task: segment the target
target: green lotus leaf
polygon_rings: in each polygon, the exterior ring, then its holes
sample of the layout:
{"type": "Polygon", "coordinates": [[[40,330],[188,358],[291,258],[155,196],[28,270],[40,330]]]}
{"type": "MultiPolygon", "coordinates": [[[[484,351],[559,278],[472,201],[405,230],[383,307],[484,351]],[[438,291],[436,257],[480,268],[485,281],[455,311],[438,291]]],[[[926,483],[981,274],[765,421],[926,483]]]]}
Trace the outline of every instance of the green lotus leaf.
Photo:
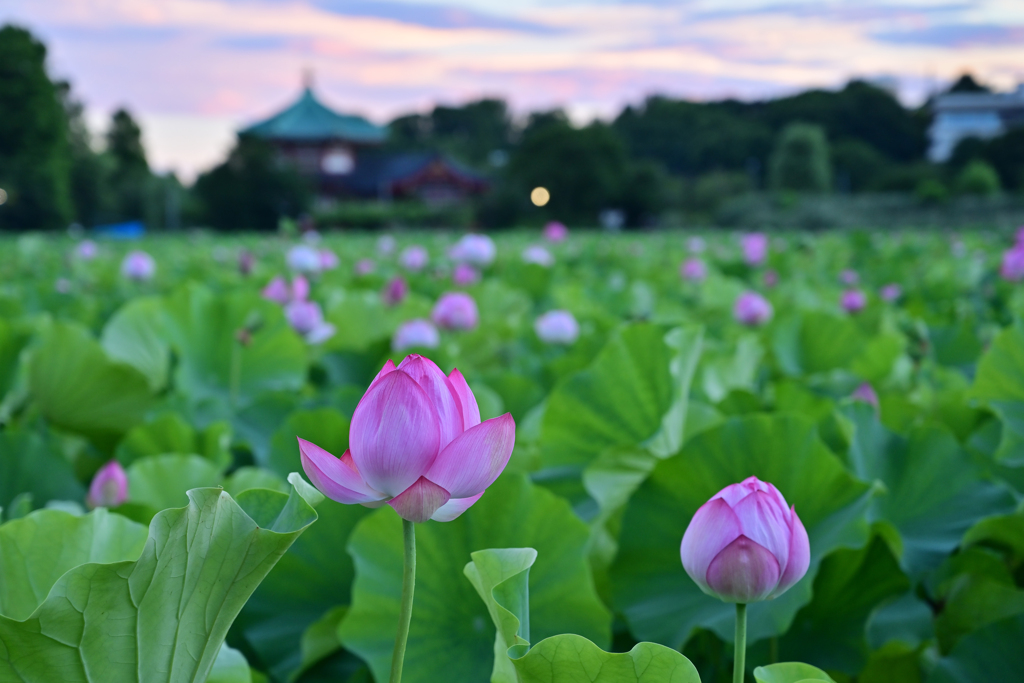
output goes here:
{"type": "MultiPolygon", "coordinates": [[[[0,681],[26,683],[64,681],[69,683],[174,682],[204,680],[212,669],[229,626],[247,598],[303,530],[316,519],[316,514],[295,490],[291,495],[255,489],[241,494],[237,502],[219,488],[190,490],[188,507],[162,511],[154,519],[140,557],[134,561],[123,558],[131,551],[138,552],[138,541],[129,549],[130,534],[110,534],[120,552],[100,551],[99,562],[80,563],[59,576],[47,591],[46,598],[26,617],[22,604],[15,613],[0,615],[0,681]]],[[[83,518],[53,511],[39,511],[20,521],[0,528],[3,535],[9,526],[42,523],[78,525],[109,523],[113,516],[99,510],[83,518]]],[[[67,533],[33,534],[33,552],[38,554],[40,563],[58,562],[67,548],[67,533]]],[[[127,529],[136,529],[130,522],[119,521],[127,529]]]]}
{"type": "Polygon", "coordinates": [[[570,683],[576,681],[587,681],[591,683],[700,683],[698,672],[685,656],[666,647],[650,643],[639,643],[626,653],[608,653],[584,637],[572,634],[550,636],[530,648],[530,572],[539,554],[532,548],[483,549],[470,554],[473,560],[465,566],[464,572],[487,607],[496,630],[494,645],[495,666],[490,680],[494,683],[570,683]]]}
{"type": "Polygon", "coordinates": [[[301,470],[301,465],[296,437],[301,437],[340,457],[348,447],[349,427],[349,418],[333,408],[318,408],[310,410],[298,410],[289,415],[284,424],[280,426],[271,439],[268,468],[281,476],[285,476],[289,473],[301,470]]]}
{"type": "Polygon", "coordinates": [[[810,537],[811,563],[806,576],[784,594],[773,601],[750,604],[748,611],[748,637],[751,642],[786,632],[798,610],[810,601],[813,583],[821,558],[839,547],[861,547],[867,540],[868,528],[864,514],[876,490],[851,475],[819,439],[814,423],[800,417],[783,415],[736,417],[691,439],[677,455],[660,462],[627,505],[619,538],[619,554],[611,569],[614,604],[623,613],[635,637],[678,648],[687,642],[696,628],[708,628],[730,643],[733,637],[734,607],[702,593],[682,568],[678,545],[695,511],[722,488],[753,475],[776,485],[802,519],[810,537]]]}
{"type": "Polygon", "coordinates": [[[940,658],[926,679],[927,683],[968,683],[1012,681],[1024,668],[1024,648],[1020,647],[1024,639],[1024,613],[988,625],[963,638],[953,649],[948,656],[940,658]]]}
{"type": "Polygon", "coordinates": [[[797,662],[784,662],[755,668],[754,675],[756,683],[803,683],[813,681],[824,681],[835,683],[833,679],[825,672],[811,665],[797,662]]]}
{"type": "Polygon", "coordinates": [[[129,431],[116,449],[115,454],[120,463],[126,466],[145,456],[169,454],[199,454],[225,468],[232,461],[229,449],[231,437],[231,428],[229,423],[221,421],[214,423],[199,433],[177,413],[169,412],[161,415],[151,422],[136,427],[129,431]]]}
{"type": "Polygon", "coordinates": [[[0,400],[4,397],[13,386],[17,375],[22,351],[31,339],[31,335],[28,330],[0,317],[0,400]]]}
{"type": "Polygon", "coordinates": [[[791,375],[810,375],[846,367],[866,349],[868,339],[856,323],[849,316],[841,317],[821,312],[808,312],[801,315],[795,315],[780,321],[775,327],[773,337],[773,348],[777,362],[785,373],[791,375]]]}
{"type": "Polygon", "coordinates": [[[101,344],[110,358],[133,367],[146,376],[152,390],[157,391],[167,386],[170,364],[170,347],[163,326],[163,303],[158,297],[142,297],[128,302],[113,315],[104,327],[101,337],[101,344]]]}
{"type": "Polygon", "coordinates": [[[34,433],[10,429],[0,432],[0,507],[9,507],[19,495],[29,494],[36,505],[43,505],[51,500],[63,500],[82,501],[85,493],[84,487],[78,481],[70,463],[52,448],[49,441],[34,433]]]}
{"type": "Polygon", "coordinates": [[[187,492],[192,489],[219,485],[222,477],[222,468],[208,460],[197,455],[166,454],[141,458],[130,465],[126,470],[128,481],[128,500],[132,503],[145,506],[155,511],[178,507],[187,502],[187,492]]]}
{"type": "Polygon", "coordinates": [[[1016,464],[1024,463],[1024,320],[1019,320],[999,334],[979,361],[971,396],[983,402],[999,415],[1003,423],[1002,443],[996,457],[1003,459],[1012,459],[1016,464]]]}
{"type": "Polygon", "coordinates": [[[252,683],[252,674],[247,661],[241,652],[223,644],[219,653],[207,678],[205,683],[252,683]]]}
{"type": "MultiPolygon", "coordinates": [[[[462,577],[465,560],[474,551],[493,546],[537,548],[545,559],[529,576],[533,608],[531,632],[540,638],[563,633],[575,633],[606,647],[610,640],[610,615],[597,596],[586,559],[589,528],[573,514],[567,502],[519,475],[507,474],[501,477],[473,507],[453,522],[417,524],[417,570],[415,600],[402,680],[411,683],[444,680],[471,681],[487,680],[494,666],[495,631],[487,607],[476,598],[473,586],[462,577]]],[[[377,680],[387,680],[398,617],[403,561],[401,519],[388,507],[373,512],[358,524],[347,547],[355,562],[356,572],[351,607],[339,630],[340,642],[367,662],[377,680]]]]}

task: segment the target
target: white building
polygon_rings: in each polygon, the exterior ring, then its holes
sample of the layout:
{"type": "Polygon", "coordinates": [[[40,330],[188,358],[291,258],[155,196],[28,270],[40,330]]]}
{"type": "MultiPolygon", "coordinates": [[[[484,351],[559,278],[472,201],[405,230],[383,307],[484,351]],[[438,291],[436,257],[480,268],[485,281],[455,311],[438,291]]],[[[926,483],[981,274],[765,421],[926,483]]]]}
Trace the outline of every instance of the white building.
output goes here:
{"type": "Polygon", "coordinates": [[[933,102],[934,120],[929,131],[930,145],[927,155],[931,161],[938,163],[947,161],[960,141],[969,137],[987,139],[999,136],[1011,128],[1024,125],[1024,83],[1011,93],[959,92],[940,95],[933,102]]]}

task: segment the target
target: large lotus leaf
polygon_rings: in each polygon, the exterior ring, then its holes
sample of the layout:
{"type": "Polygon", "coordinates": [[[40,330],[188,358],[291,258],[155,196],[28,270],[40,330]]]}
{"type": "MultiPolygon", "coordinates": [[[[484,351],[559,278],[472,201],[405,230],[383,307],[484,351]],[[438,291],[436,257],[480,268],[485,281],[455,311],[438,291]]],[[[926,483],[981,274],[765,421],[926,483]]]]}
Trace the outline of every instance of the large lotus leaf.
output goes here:
{"type": "MultiPolygon", "coordinates": [[[[317,516],[295,491],[290,495],[256,489],[242,494],[237,502],[220,489],[197,489],[189,492],[188,507],[163,511],[154,518],[140,558],[135,561],[80,564],[59,577],[49,590],[46,599],[24,620],[0,615],[0,683],[142,683],[181,683],[204,680],[212,669],[230,624],[251,593],[297,537],[317,516]]],[[[34,552],[49,553],[56,563],[65,549],[62,535],[36,535],[34,552]]],[[[67,523],[80,523],[81,518],[56,512],[40,512],[33,515],[62,515],[67,523]]]]}
{"type": "Polygon", "coordinates": [[[1002,331],[994,340],[979,362],[971,395],[987,404],[999,415],[1003,422],[1002,444],[997,454],[999,458],[1011,458],[1020,463],[1024,463],[1024,320],[1018,320],[1014,325],[1002,331]]]}
{"type": "Polygon", "coordinates": [[[752,641],[786,632],[798,610],[811,600],[812,585],[822,558],[837,547],[860,547],[867,539],[866,509],[875,492],[870,485],[853,477],[819,439],[814,423],[799,417],[782,415],[732,418],[719,426],[693,437],[679,454],[659,463],[627,505],[619,540],[619,554],[611,570],[615,606],[623,612],[634,636],[679,649],[698,627],[711,629],[727,642],[733,639],[734,607],[704,594],[683,570],[679,555],[680,540],[695,511],[722,488],[753,475],[775,484],[798,513],[810,536],[811,562],[807,575],[787,592],[773,601],[751,604],[748,610],[748,638],[752,641]]]}
{"type": "Polygon", "coordinates": [[[341,350],[364,351],[379,340],[389,338],[396,328],[398,321],[394,311],[384,306],[378,292],[363,290],[335,290],[327,301],[325,318],[335,326],[335,334],[324,344],[328,350],[341,350]]]}
{"type": "Polygon", "coordinates": [[[755,668],[754,675],[756,683],[809,683],[813,681],[825,681],[834,683],[833,679],[825,672],[808,664],[797,662],[784,662],[755,668]]]}
{"type": "Polygon", "coordinates": [[[921,683],[923,676],[921,669],[921,654],[919,650],[900,642],[893,642],[873,652],[857,678],[858,683],[921,683]]]}
{"type": "Polygon", "coordinates": [[[0,317],[0,400],[4,397],[13,385],[17,372],[22,351],[27,344],[31,337],[28,331],[0,317]]]}
{"type": "Polygon", "coordinates": [[[199,433],[177,413],[169,412],[161,415],[151,422],[133,428],[118,445],[115,454],[120,463],[126,466],[143,457],[173,453],[200,455],[224,467],[231,463],[230,451],[231,427],[227,422],[215,422],[199,433]]]}
{"type": "Polygon", "coordinates": [[[736,342],[735,349],[728,353],[707,353],[701,362],[700,385],[704,393],[711,402],[718,403],[731,391],[736,389],[753,390],[757,372],[764,354],[764,350],[757,334],[750,333],[742,336],[736,342]]]}
{"type": "Polygon", "coordinates": [[[170,347],[163,325],[163,305],[161,299],[154,297],[142,297],[128,302],[112,316],[103,329],[101,343],[107,354],[113,359],[134,367],[147,377],[153,390],[163,389],[167,383],[170,364],[170,347]]]}
{"type": "Polygon", "coordinates": [[[194,455],[167,454],[141,458],[127,468],[128,485],[128,500],[132,503],[145,506],[156,512],[161,510],[180,506],[187,501],[186,495],[188,491],[195,488],[215,486],[221,481],[222,468],[207,459],[194,455]]]}
{"type": "Polygon", "coordinates": [[[841,317],[821,312],[809,312],[802,315],[796,315],[781,321],[774,327],[773,348],[777,362],[783,371],[790,375],[814,374],[846,367],[865,350],[867,338],[856,323],[850,317],[841,317]]]}
{"type": "MultiPolygon", "coordinates": [[[[563,633],[577,633],[606,648],[610,640],[610,615],[596,595],[587,561],[588,527],[573,514],[567,502],[518,475],[507,474],[500,478],[473,507],[453,522],[417,524],[417,570],[415,600],[403,678],[408,683],[443,680],[484,681],[492,673],[495,631],[488,612],[462,574],[465,560],[473,551],[491,547],[535,547],[544,559],[529,576],[532,602],[531,632],[540,638],[563,633]]],[[[401,519],[389,508],[382,508],[360,521],[347,546],[357,566],[350,610],[338,632],[343,645],[367,661],[377,680],[387,680],[398,617],[403,563],[401,519]]]]}
{"type": "Polygon", "coordinates": [[[902,564],[912,575],[936,567],[959,543],[965,531],[980,518],[1011,511],[1015,503],[1014,497],[1006,488],[985,480],[968,454],[947,431],[934,427],[913,428],[907,438],[890,432],[879,421],[872,407],[861,402],[846,407],[845,413],[855,425],[855,432],[848,456],[853,473],[864,479],[881,481],[886,486],[886,493],[874,500],[870,513],[872,518],[887,520],[899,530],[903,547],[902,564]]]}
{"type": "Polygon", "coordinates": [[[51,500],[66,500],[81,501],[85,495],[84,487],[79,483],[69,462],[49,447],[48,442],[35,433],[10,430],[0,432],[0,508],[6,508],[21,494],[30,494],[35,504],[42,505],[51,500]]]}
{"type": "Polygon", "coordinates": [[[282,476],[301,470],[301,465],[296,437],[301,437],[340,457],[348,447],[349,427],[349,418],[333,408],[319,408],[310,410],[302,410],[292,413],[272,437],[269,460],[267,467],[282,476]]]}
{"type": "Polygon", "coordinates": [[[1018,680],[1020,672],[1024,671],[1024,628],[1024,613],[988,625],[967,636],[957,644],[949,655],[938,660],[927,679],[927,683],[974,683],[1018,680]]]}
{"type": "Polygon", "coordinates": [[[577,681],[592,683],[700,683],[698,673],[690,661],[680,653],[660,645],[640,642],[627,653],[608,653],[582,636],[567,634],[551,636],[530,647],[530,625],[529,574],[537,559],[537,552],[531,548],[508,548],[477,551],[471,554],[472,560],[463,570],[487,608],[496,629],[494,648],[495,663],[491,679],[492,683],[571,683],[577,681]]]}
{"type": "Polygon", "coordinates": [[[201,285],[188,284],[165,300],[165,327],[172,347],[179,356],[174,376],[176,388],[194,402],[213,400],[236,410],[248,405],[262,392],[297,390],[305,383],[307,369],[307,353],[302,339],[289,328],[279,306],[262,299],[255,292],[241,291],[219,296],[201,285]]]}
{"type": "Polygon", "coordinates": [[[205,683],[252,683],[252,674],[247,661],[242,653],[223,644],[205,683]]]}
{"type": "Polygon", "coordinates": [[[54,425],[93,438],[102,446],[112,446],[114,441],[133,426],[142,422],[146,412],[153,403],[147,378],[133,367],[111,360],[86,329],[74,324],[57,321],[44,337],[40,346],[34,350],[30,364],[29,381],[31,393],[44,416],[54,425]]]}

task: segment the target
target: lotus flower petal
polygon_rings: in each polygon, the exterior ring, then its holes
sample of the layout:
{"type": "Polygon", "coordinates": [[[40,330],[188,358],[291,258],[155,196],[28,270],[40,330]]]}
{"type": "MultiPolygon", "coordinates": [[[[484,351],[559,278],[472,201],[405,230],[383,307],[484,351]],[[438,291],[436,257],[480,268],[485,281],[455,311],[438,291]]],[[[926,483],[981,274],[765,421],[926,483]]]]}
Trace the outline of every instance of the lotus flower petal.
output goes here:
{"type": "Polygon", "coordinates": [[[773,593],[772,597],[782,594],[802,578],[808,570],[810,561],[810,547],[808,535],[804,526],[795,511],[795,506],[790,511],[792,525],[789,547],[789,561],[780,578],[778,586],[773,593]]]}
{"type": "Polygon", "coordinates": [[[481,423],[480,412],[476,398],[461,372],[456,368],[450,373],[448,377],[456,393],[459,398],[462,409],[464,421],[464,429],[467,430],[481,423]]]}
{"type": "Polygon", "coordinates": [[[515,444],[515,424],[510,412],[488,420],[464,432],[441,452],[426,473],[428,478],[446,489],[456,498],[464,498],[483,492],[498,476],[507,464],[515,444]]]}
{"type": "Polygon", "coordinates": [[[434,483],[421,476],[414,484],[397,496],[387,502],[404,519],[414,522],[421,523],[426,521],[451,498],[448,491],[434,483]]]}
{"type": "Polygon", "coordinates": [[[684,568],[688,574],[705,592],[709,592],[706,580],[707,570],[716,556],[727,546],[741,535],[741,525],[739,519],[725,500],[713,498],[698,509],[684,534],[680,549],[680,554],[684,568]]]}
{"type": "Polygon", "coordinates": [[[365,482],[374,489],[392,496],[402,493],[420,478],[430,466],[439,451],[441,429],[436,410],[426,392],[414,379],[404,372],[396,370],[380,377],[360,401],[354,412],[350,429],[350,445],[353,458],[365,482]]]}
{"type": "Polygon", "coordinates": [[[340,459],[323,449],[308,441],[298,438],[301,462],[305,472],[316,488],[333,500],[346,504],[365,503],[382,500],[385,496],[369,487],[360,476],[348,450],[340,459]]]}
{"type": "Polygon", "coordinates": [[[779,564],[771,553],[764,547],[744,536],[740,536],[722,550],[714,559],[708,569],[706,576],[707,584],[719,598],[728,602],[745,603],[763,600],[770,596],[778,584],[780,573],[779,564]]]}
{"type": "Polygon", "coordinates": [[[466,498],[457,499],[453,498],[439,508],[431,517],[432,520],[440,522],[447,522],[452,521],[458,517],[482,497],[483,492],[476,495],[466,498]]]}
{"type": "Polygon", "coordinates": [[[768,550],[776,558],[781,572],[785,571],[788,561],[791,532],[786,520],[788,509],[777,505],[775,498],[768,492],[758,490],[752,493],[733,506],[733,511],[740,521],[743,535],[768,550]]]}
{"type": "Polygon", "coordinates": [[[451,382],[433,361],[415,354],[410,354],[397,367],[414,380],[425,392],[438,417],[440,429],[439,451],[443,449],[465,429],[461,400],[451,382]]]}

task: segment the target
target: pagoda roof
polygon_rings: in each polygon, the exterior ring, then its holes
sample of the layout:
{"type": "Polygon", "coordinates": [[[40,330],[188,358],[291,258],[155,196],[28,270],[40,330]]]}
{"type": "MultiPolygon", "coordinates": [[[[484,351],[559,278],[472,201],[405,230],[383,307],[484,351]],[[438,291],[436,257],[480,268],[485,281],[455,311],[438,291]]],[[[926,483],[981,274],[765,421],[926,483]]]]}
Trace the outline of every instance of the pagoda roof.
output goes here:
{"type": "Polygon", "coordinates": [[[296,102],[282,111],[263,121],[252,125],[239,132],[243,135],[251,135],[267,139],[297,141],[341,140],[360,143],[382,143],[386,137],[386,129],[370,122],[361,116],[339,114],[319,101],[308,86],[296,102]]]}

